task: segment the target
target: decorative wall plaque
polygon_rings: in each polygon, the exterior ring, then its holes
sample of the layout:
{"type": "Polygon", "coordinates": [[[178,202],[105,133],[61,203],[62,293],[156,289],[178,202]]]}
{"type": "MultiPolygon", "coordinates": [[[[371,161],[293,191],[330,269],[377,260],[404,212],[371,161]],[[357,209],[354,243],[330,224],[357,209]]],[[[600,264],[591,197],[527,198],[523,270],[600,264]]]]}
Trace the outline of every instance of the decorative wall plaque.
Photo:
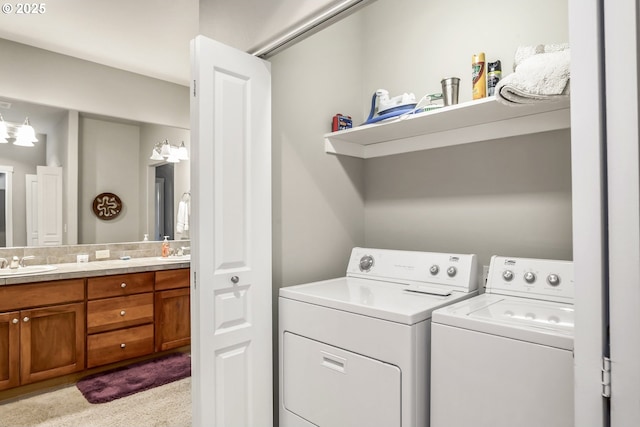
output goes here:
{"type": "Polygon", "coordinates": [[[96,216],[101,219],[106,220],[111,220],[117,217],[120,213],[122,209],[122,203],[119,197],[112,193],[105,192],[100,194],[96,196],[93,202],[93,211],[96,216]]]}

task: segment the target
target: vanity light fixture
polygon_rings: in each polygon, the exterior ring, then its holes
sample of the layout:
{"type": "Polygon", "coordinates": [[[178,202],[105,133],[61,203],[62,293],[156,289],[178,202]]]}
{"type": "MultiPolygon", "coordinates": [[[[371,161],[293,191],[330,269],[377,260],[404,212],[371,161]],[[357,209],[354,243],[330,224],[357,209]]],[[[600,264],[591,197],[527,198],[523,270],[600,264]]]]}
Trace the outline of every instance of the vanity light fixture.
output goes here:
{"type": "Polygon", "coordinates": [[[34,147],[33,143],[38,141],[35,135],[35,130],[30,124],[28,117],[25,120],[24,124],[17,129],[16,139],[13,144],[15,145],[29,147],[34,147]]]}
{"type": "Polygon", "coordinates": [[[178,151],[177,156],[179,160],[189,160],[188,152],[185,145],[184,141],[183,140],[181,144],[178,148],[178,151]]]}
{"type": "Polygon", "coordinates": [[[8,143],[8,139],[14,138],[13,145],[28,147],[34,147],[33,143],[38,141],[36,137],[34,128],[30,124],[28,117],[27,117],[22,125],[12,123],[4,121],[2,115],[0,115],[0,143],[8,143]]]}
{"type": "Polygon", "coordinates": [[[7,124],[1,114],[0,115],[0,143],[8,143],[8,139],[9,137],[7,124]]]}
{"type": "Polygon", "coordinates": [[[162,160],[166,161],[170,163],[177,163],[183,160],[188,160],[189,158],[188,153],[183,141],[180,147],[170,145],[167,139],[154,145],[150,159],[151,160],[162,160]]]}

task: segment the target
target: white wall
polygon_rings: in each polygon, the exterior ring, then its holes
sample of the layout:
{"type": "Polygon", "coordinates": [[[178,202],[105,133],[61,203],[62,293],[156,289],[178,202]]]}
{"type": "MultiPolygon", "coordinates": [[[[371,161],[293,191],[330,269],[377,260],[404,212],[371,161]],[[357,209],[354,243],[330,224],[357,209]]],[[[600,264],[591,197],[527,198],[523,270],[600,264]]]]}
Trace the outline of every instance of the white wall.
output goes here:
{"type": "Polygon", "coordinates": [[[141,200],[138,169],[139,163],[140,126],[84,117],[80,117],[80,153],[78,209],[79,213],[79,243],[102,243],[125,242],[141,240],[141,236],[139,224],[141,200]],[[105,221],[97,218],[92,211],[92,204],[95,197],[102,192],[110,192],[119,196],[123,205],[120,215],[114,219],[105,221]]]}

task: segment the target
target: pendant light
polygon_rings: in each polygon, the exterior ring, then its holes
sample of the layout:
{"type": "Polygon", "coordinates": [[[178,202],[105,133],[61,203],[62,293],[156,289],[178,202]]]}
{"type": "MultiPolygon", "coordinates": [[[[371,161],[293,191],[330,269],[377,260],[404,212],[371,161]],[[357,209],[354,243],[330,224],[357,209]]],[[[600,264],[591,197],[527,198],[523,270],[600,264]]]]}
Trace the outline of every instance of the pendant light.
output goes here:
{"type": "Polygon", "coordinates": [[[38,142],[38,141],[35,135],[35,130],[30,124],[28,117],[27,117],[23,125],[18,128],[16,136],[16,139],[13,144],[19,146],[30,147],[34,147],[33,142],[38,142]]]}
{"type": "Polygon", "coordinates": [[[179,145],[177,156],[179,160],[189,160],[188,152],[184,143],[184,141],[183,140],[180,146],[179,145]]]}
{"type": "Polygon", "coordinates": [[[8,139],[9,137],[7,124],[1,114],[0,115],[0,143],[8,143],[8,139]]]}

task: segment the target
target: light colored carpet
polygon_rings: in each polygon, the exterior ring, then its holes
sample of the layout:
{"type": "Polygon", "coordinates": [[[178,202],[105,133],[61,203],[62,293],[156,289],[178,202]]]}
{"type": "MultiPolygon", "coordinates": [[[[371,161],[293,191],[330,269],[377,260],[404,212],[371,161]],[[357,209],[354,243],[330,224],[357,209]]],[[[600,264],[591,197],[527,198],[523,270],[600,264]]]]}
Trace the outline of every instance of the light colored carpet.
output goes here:
{"type": "Polygon", "coordinates": [[[90,427],[115,427],[119,426],[144,427],[166,426],[171,427],[184,427],[191,426],[191,377],[106,403],[98,404],[89,404],[75,385],[39,395],[0,405],[0,427],[70,427],[75,426],[90,427]]]}

